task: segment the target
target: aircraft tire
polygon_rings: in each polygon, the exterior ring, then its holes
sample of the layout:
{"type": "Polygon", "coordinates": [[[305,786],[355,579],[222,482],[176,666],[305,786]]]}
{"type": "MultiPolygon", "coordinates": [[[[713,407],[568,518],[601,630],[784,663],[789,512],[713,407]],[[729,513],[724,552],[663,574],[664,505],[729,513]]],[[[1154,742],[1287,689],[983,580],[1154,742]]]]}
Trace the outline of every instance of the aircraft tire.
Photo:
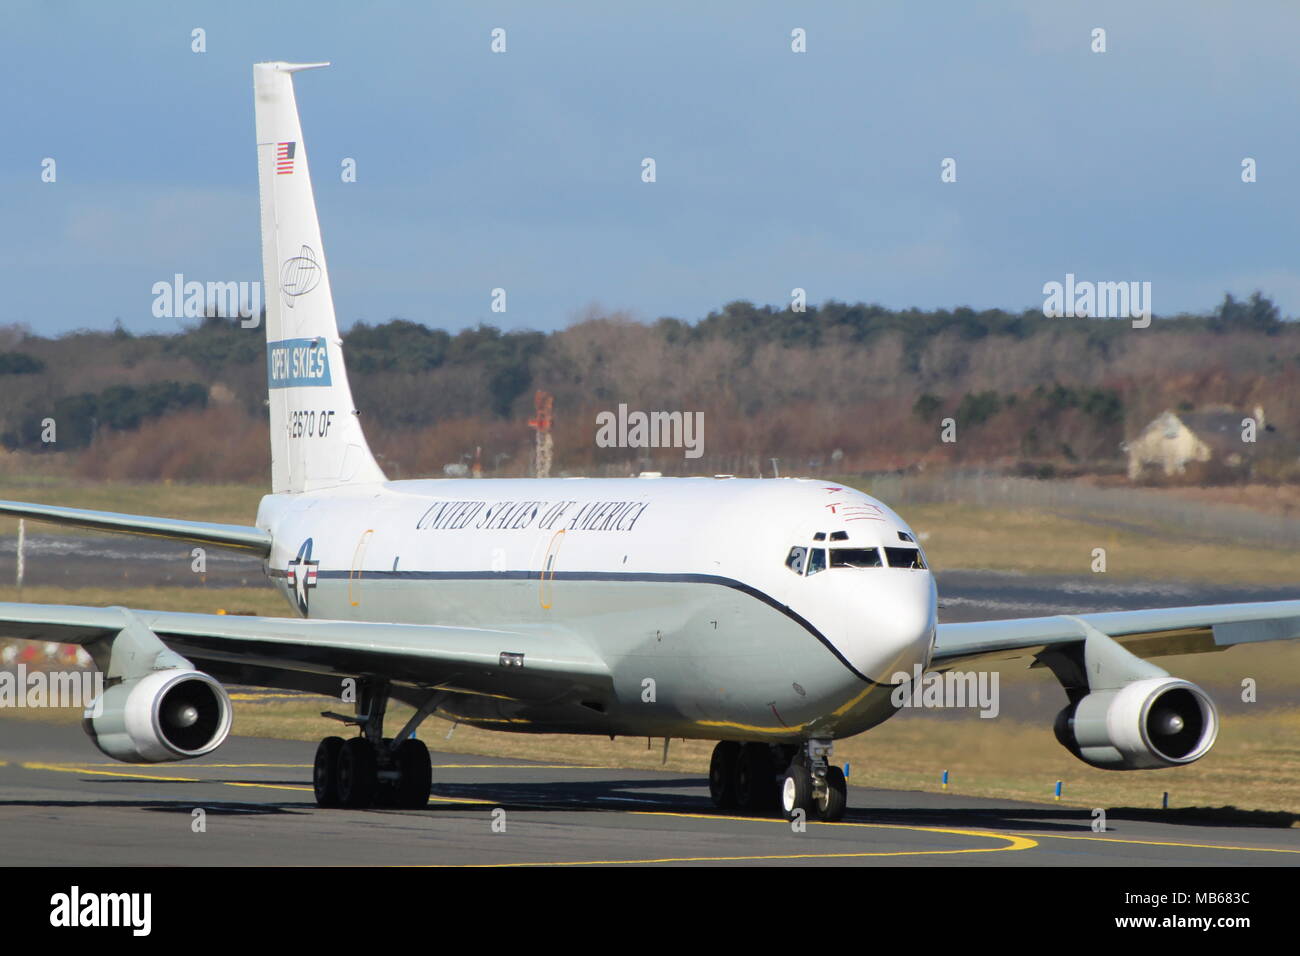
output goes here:
{"type": "Polygon", "coordinates": [[[377,764],[374,748],[365,737],[355,737],[345,740],[339,754],[337,774],[337,784],[340,804],[345,807],[355,809],[370,807],[374,804],[378,787],[377,764]]]}
{"type": "Polygon", "coordinates": [[[842,769],[834,764],[827,768],[825,780],[826,788],[824,792],[816,802],[817,815],[820,820],[827,822],[836,822],[842,818],[847,805],[847,785],[842,769]]]}
{"type": "Polygon", "coordinates": [[[733,741],[720,741],[715,746],[711,759],[709,771],[709,786],[711,799],[717,809],[727,811],[735,810],[738,805],[736,786],[736,767],[740,757],[741,745],[733,741]]]}
{"type": "Polygon", "coordinates": [[[432,780],[430,755],[427,746],[419,740],[412,737],[402,741],[397,750],[396,755],[400,776],[395,795],[395,806],[405,809],[422,809],[427,806],[432,780]]]}
{"type": "Polygon", "coordinates": [[[738,806],[744,813],[762,813],[775,808],[778,803],[779,793],[769,745],[757,743],[747,743],[742,746],[736,767],[735,782],[738,806]]]}
{"type": "Polygon", "coordinates": [[[332,808],[340,805],[338,789],[338,775],[337,770],[340,751],[344,743],[342,738],[335,736],[323,738],[318,745],[313,766],[313,788],[317,806],[323,808],[332,808]]]}
{"type": "Polygon", "coordinates": [[[791,763],[781,782],[781,809],[787,820],[794,820],[800,810],[805,820],[813,808],[814,801],[811,775],[800,762],[791,763]]]}

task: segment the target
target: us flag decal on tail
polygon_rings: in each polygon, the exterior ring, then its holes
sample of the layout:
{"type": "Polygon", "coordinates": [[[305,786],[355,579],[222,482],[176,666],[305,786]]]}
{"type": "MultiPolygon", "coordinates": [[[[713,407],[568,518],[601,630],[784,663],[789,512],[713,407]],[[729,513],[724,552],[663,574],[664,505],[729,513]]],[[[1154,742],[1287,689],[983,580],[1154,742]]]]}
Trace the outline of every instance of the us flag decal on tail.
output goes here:
{"type": "Polygon", "coordinates": [[[293,173],[294,159],[296,148],[296,142],[277,143],[276,168],[276,172],[281,175],[293,173]]]}

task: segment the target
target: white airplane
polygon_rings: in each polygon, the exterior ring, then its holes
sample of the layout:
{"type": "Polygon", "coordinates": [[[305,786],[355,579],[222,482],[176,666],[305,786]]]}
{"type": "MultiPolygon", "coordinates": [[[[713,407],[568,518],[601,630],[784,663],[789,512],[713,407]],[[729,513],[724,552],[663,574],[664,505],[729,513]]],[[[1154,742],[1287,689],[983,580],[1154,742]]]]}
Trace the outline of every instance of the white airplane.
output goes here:
{"type": "Polygon", "coordinates": [[[1055,725],[1059,741],[1086,763],[1115,770],[1188,765],[1210,751],[1219,728],[1216,707],[1202,690],[1143,659],[1300,636],[1300,600],[938,625],[935,581],[915,534],[890,508],[861,492],[825,480],[705,478],[434,480],[388,481],[369,450],[348,383],[294,93],[293,74],[321,65],[272,62],[254,66],[274,488],[247,527],[0,501],[0,513],[90,528],[159,536],[258,553],[270,579],[301,617],[279,619],[90,607],[0,604],[0,635],[83,645],[107,677],[99,716],[87,716],[84,726],[102,753],[132,763],[194,758],[220,747],[231,729],[232,708],[223,683],[339,694],[349,678],[357,689],[353,715],[327,714],[359,728],[352,738],[325,737],[317,748],[313,776],[318,805],[423,807],[431,791],[430,755],[414,732],[429,714],[499,731],[717,739],[708,778],[717,807],[837,820],[846,808],[845,776],[831,761],[833,741],[868,730],[894,714],[895,674],[1020,657],[1051,668],[1069,700],[1055,725]],[[389,738],[383,728],[390,698],[412,705],[416,715],[389,738]]]}

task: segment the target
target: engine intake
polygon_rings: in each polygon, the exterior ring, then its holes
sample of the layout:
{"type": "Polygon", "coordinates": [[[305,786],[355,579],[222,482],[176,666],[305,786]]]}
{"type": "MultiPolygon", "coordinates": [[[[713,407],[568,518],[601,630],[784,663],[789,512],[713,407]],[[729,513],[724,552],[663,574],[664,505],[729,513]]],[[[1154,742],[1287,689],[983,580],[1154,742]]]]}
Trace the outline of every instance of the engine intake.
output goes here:
{"type": "Polygon", "coordinates": [[[1092,692],[1066,707],[1056,718],[1054,729],[1058,741],[1083,762],[1102,769],[1122,770],[1147,769],[1190,764],[1207,754],[1216,740],[1219,724],[1217,710],[1208,695],[1195,684],[1169,676],[1134,681],[1118,689],[1092,692]]]}
{"type": "Polygon", "coordinates": [[[104,755],[121,761],[153,763],[193,758],[214,751],[228,736],[232,720],[232,707],[225,689],[212,677],[196,670],[168,669],[153,672],[142,678],[121,682],[109,688],[92,704],[83,720],[83,728],[104,755]]]}

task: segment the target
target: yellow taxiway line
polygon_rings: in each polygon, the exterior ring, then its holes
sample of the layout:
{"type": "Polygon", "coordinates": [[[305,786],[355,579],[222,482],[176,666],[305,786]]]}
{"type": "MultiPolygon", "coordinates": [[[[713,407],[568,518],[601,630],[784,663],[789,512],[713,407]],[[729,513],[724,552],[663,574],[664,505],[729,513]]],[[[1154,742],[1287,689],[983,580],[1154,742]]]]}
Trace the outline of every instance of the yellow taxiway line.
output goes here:
{"type": "Polygon", "coordinates": [[[35,762],[24,762],[19,765],[24,769],[57,772],[77,773],[93,775],[167,782],[174,782],[197,783],[203,782],[201,778],[193,777],[163,776],[151,774],[116,771],[95,770],[83,765],[52,764],[35,762]]]}
{"type": "MultiPolygon", "coordinates": [[[[1135,844],[1181,848],[1250,852],[1270,852],[1300,854],[1300,849],[1188,843],[1184,842],[1128,839],[1099,836],[1053,834],[1049,833],[1017,831],[983,831],[949,830],[897,824],[881,824],[840,821],[833,823],[816,822],[816,826],[887,828],[893,828],[922,831],[982,834],[1009,838],[1018,836],[1033,840],[1046,839],[1056,839],[1135,844]]],[[[731,816],[716,814],[695,814],[666,811],[629,811],[636,814],[649,815],[664,815],[705,819],[723,819],[759,823],[775,823],[788,825],[786,821],[780,819],[731,816]]]]}
{"type": "Polygon", "coordinates": [[[1052,834],[1044,833],[1034,833],[1035,838],[1091,841],[1094,842],[1201,849],[1248,852],[1268,852],[1292,854],[1300,854],[1300,849],[1239,846],[1131,839],[1097,836],[1052,834]]]}
{"type": "MultiPolygon", "coordinates": [[[[568,861],[532,861],[469,865],[480,868],[563,866],[643,865],[660,864],[852,859],[1012,852],[1031,849],[1039,845],[1031,838],[990,831],[896,825],[854,824],[846,825],[872,828],[895,829],[1007,841],[1004,846],[945,849],[738,855],[568,861]]],[[[645,811],[631,811],[635,814],[710,819],[740,820],[746,822],[767,822],[784,824],[785,821],[699,814],[645,811]]],[[[837,826],[842,824],[813,823],[812,826],[837,826]]]]}

